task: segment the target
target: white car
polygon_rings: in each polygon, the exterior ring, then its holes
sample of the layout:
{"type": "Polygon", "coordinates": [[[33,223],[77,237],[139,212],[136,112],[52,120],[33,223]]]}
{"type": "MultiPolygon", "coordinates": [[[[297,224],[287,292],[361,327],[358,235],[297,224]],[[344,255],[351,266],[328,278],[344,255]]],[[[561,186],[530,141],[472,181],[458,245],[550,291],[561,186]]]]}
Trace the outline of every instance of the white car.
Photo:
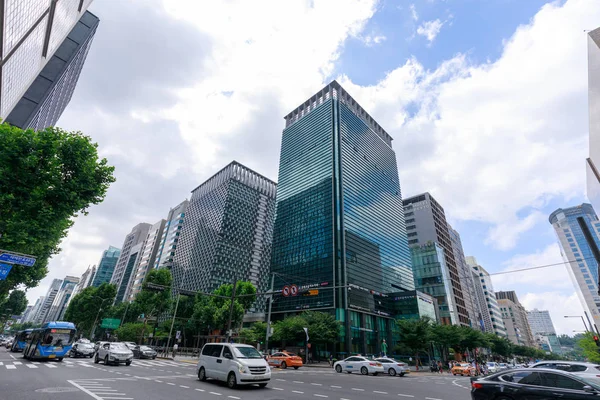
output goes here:
{"type": "Polygon", "coordinates": [[[381,363],[383,367],[384,371],[386,371],[391,376],[396,376],[398,373],[401,377],[410,372],[409,368],[407,364],[393,359],[383,357],[385,358],[376,358],[375,361],[381,363]]]}
{"type": "Polygon", "coordinates": [[[96,351],[94,362],[98,364],[100,360],[103,360],[105,365],[112,363],[117,365],[123,363],[128,366],[131,364],[133,357],[133,353],[124,343],[118,342],[113,342],[111,343],[105,343],[99,347],[97,353],[96,351]]]}
{"type": "Polygon", "coordinates": [[[202,349],[196,369],[199,381],[204,381],[208,378],[225,381],[229,388],[234,388],[239,385],[249,385],[256,384],[263,389],[267,385],[271,378],[271,370],[263,356],[253,346],[242,344],[218,343],[206,343],[202,349]]]}
{"type": "Polygon", "coordinates": [[[489,374],[495,373],[500,371],[500,367],[499,367],[498,363],[494,362],[487,362],[486,364],[488,371],[489,374]]]}
{"type": "Polygon", "coordinates": [[[336,372],[340,373],[344,371],[348,373],[359,372],[363,375],[367,375],[369,374],[376,375],[384,372],[384,367],[383,369],[382,363],[374,360],[370,360],[365,357],[361,356],[352,356],[340,361],[339,361],[334,364],[334,368],[336,372]]]}
{"type": "Polygon", "coordinates": [[[596,383],[600,374],[600,365],[587,362],[563,361],[542,361],[532,365],[531,368],[541,368],[561,370],[578,376],[584,378],[593,379],[596,383]]]}

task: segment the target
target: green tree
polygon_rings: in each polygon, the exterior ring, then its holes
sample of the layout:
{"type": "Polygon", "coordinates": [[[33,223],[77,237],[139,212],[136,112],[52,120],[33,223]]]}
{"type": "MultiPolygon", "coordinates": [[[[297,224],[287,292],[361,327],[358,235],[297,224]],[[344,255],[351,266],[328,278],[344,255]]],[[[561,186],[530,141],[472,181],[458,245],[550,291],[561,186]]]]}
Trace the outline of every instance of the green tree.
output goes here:
{"type": "Polygon", "coordinates": [[[586,358],[591,362],[596,364],[600,363],[600,353],[598,347],[593,339],[593,334],[587,331],[576,343],[577,347],[581,349],[586,358]]]}
{"type": "Polygon", "coordinates": [[[276,322],[273,326],[273,340],[276,342],[281,342],[283,347],[285,347],[287,343],[300,344],[305,340],[305,333],[303,329],[307,324],[306,320],[300,315],[295,315],[276,322]]]}
{"type": "Polygon", "coordinates": [[[134,301],[136,309],[140,311],[138,315],[143,313],[147,316],[157,316],[169,310],[171,306],[171,295],[172,275],[168,269],[153,269],[147,275],[141,290],[136,297],[134,301]],[[163,291],[159,291],[152,290],[148,288],[148,283],[159,285],[166,287],[163,291]]]}
{"type": "Polygon", "coordinates": [[[129,341],[139,343],[143,342],[142,333],[143,331],[144,338],[147,338],[149,333],[147,327],[144,326],[144,323],[126,323],[114,331],[114,333],[117,337],[119,341],[129,341]]]}
{"type": "Polygon", "coordinates": [[[75,323],[79,331],[85,335],[90,332],[96,319],[99,323],[106,315],[111,308],[111,305],[115,298],[117,291],[116,286],[104,283],[98,287],[88,287],[74,297],[67,308],[64,319],[71,322],[75,323]]]}
{"type": "Polygon", "coordinates": [[[7,310],[9,315],[20,315],[27,307],[28,302],[27,301],[25,292],[20,290],[13,290],[8,297],[3,303],[0,303],[0,310],[7,310]]]}
{"type": "Polygon", "coordinates": [[[501,337],[491,333],[487,333],[485,336],[489,343],[490,348],[493,354],[504,357],[508,357],[513,354],[513,345],[507,338],[501,337]]]}
{"type": "Polygon", "coordinates": [[[54,127],[36,132],[2,124],[0,128],[0,216],[0,249],[30,254],[38,259],[33,267],[14,266],[6,280],[0,282],[0,300],[11,290],[22,284],[29,288],[35,286],[46,276],[48,259],[60,251],[59,243],[65,237],[77,214],[86,214],[90,204],[99,204],[104,198],[109,185],[114,181],[113,173],[114,167],[107,165],[107,160],[98,158],[97,145],[80,132],[68,132],[54,127]]]}
{"type": "Polygon", "coordinates": [[[306,322],[306,326],[309,332],[310,342],[311,342],[317,345],[321,345],[335,342],[339,336],[341,324],[335,318],[334,314],[312,311],[307,311],[301,314],[301,316],[306,322]]]}
{"type": "Polygon", "coordinates": [[[265,322],[255,322],[251,327],[242,329],[239,334],[239,336],[244,342],[248,344],[255,345],[258,343],[263,343],[266,337],[266,328],[267,326],[265,322]]]}
{"type": "Polygon", "coordinates": [[[415,355],[415,359],[419,366],[420,353],[427,352],[428,347],[432,339],[433,328],[431,319],[426,317],[418,319],[402,319],[396,320],[396,329],[400,339],[400,343],[405,346],[415,355]]]}

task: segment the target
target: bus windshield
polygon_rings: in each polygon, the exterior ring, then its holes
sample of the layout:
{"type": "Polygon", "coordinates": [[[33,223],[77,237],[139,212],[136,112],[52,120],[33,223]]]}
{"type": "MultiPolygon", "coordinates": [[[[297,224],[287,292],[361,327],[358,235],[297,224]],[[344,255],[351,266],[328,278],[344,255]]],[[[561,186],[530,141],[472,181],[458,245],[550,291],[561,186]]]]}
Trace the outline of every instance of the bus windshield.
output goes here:
{"type": "Polygon", "coordinates": [[[75,332],[75,330],[67,329],[46,329],[41,343],[42,346],[48,346],[59,347],[69,345],[72,343],[75,332]]]}

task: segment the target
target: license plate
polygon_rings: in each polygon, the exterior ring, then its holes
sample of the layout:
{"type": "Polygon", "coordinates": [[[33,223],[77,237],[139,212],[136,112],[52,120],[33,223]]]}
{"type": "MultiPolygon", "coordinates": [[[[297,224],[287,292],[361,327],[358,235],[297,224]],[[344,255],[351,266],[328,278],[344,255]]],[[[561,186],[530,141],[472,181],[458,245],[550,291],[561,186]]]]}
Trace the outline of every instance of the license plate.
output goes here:
{"type": "Polygon", "coordinates": [[[53,354],[48,356],[50,357],[48,358],[54,358],[57,356],[53,354]]]}

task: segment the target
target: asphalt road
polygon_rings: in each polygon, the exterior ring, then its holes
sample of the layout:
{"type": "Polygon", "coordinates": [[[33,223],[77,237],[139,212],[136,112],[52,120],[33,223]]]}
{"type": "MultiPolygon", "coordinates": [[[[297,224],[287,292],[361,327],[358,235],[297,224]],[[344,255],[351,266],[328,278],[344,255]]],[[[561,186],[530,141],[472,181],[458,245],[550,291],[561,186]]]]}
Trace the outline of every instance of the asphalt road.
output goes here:
{"type": "Polygon", "coordinates": [[[23,400],[44,400],[49,399],[72,400],[161,400],[165,399],[190,400],[206,399],[271,400],[281,399],[378,400],[396,399],[433,400],[466,400],[470,398],[468,378],[444,375],[434,376],[413,375],[404,377],[374,376],[362,376],[357,374],[337,373],[330,369],[312,368],[302,368],[298,371],[273,369],[272,380],[266,388],[244,387],[233,390],[227,388],[224,384],[212,381],[198,382],[193,364],[167,360],[134,360],[131,366],[107,366],[96,364],[90,359],[65,359],[61,361],[32,362],[22,359],[20,353],[12,353],[0,348],[0,399],[23,400]]]}

